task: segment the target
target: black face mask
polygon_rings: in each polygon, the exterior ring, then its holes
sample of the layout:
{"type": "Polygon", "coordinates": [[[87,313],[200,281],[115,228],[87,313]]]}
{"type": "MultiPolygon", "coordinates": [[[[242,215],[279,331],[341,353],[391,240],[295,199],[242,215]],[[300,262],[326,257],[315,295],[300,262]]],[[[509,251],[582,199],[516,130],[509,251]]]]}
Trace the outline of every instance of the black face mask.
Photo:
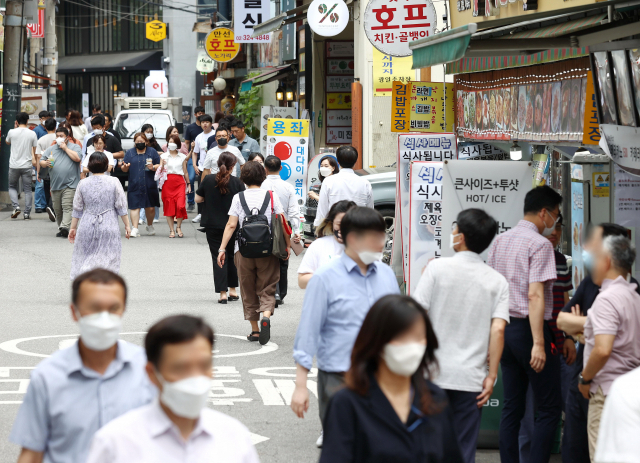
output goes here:
{"type": "Polygon", "coordinates": [[[135,145],[138,150],[144,150],[146,147],[146,143],[142,142],[138,143],[135,144],[135,145]]]}
{"type": "Polygon", "coordinates": [[[218,145],[221,146],[225,146],[227,143],[227,139],[225,138],[221,138],[217,140],[218,145]]]}

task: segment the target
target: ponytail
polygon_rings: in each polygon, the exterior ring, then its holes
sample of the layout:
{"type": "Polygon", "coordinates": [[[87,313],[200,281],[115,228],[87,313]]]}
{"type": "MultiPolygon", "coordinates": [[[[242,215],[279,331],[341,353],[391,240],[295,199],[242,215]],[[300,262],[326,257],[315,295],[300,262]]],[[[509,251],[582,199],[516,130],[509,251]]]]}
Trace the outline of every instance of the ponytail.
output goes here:
{"type": "Polygon", "coordinates": [[[219,157],[217,162],[219,169],[218,173],[216,175],[217,186],[219,189],[221,194],[228,194],[228,185],[230,181],[230,177],[233,170],[235,166],[236,160],[235,156],[228,152],[222,152],[219,157]]]}

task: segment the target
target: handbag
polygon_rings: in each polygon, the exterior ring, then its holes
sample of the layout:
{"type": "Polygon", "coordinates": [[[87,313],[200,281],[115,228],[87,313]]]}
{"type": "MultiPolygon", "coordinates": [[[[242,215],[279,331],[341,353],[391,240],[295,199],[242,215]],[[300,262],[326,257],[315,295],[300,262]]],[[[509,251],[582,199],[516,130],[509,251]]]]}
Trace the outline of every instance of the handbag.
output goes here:
{"type": "Polygon", "coordinates": [[[286,222],[284,218],[281,214],[275,214],[273,204],[273,192],[270,190],[272,217],[271,215],[272,241],[272,254],[280,259],[287,259],[288,255],[287,250],[286,237],[285,233],[289,230],[289,237],[291,233],[291,229],[286,222]]]}

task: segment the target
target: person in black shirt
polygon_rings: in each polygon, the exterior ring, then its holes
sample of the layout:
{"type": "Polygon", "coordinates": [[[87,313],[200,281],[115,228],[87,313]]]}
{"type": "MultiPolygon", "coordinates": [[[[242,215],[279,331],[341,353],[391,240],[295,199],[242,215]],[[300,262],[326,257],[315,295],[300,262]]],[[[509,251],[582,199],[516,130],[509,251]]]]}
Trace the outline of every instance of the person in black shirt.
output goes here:
{"type": "Polygon", "coordinates": [[[94,136],[88,139],[86,146],[86,154],[89,155],[94,152],[93,145],[95,135],[104,134],[106,141],[106,145],[104,149],[112,153],[114,159],[120,159],[124,158],[124,152],[118,139],[110,133],[104,131],[105,121],[105,117],[99,113],[91,119],[91,123],[94,136]]]}
{"type": "MultiPolygon", "coordinates": [[[[587,428],[589,400],[584,398],[578,388],[578,379],[584,365],[584,344],[579,343],[576,358],[573,366],[571,382],[565,405],[565,425],[562,446],[563,463],[582,463],[590,461],[587,428]]],[[[580,320],[571,313],[573,307],[585,317],[599,293],[600,289],[593,281],[588,273],[576,290],[571,300],[567,303],[558,317],[558,329],[568,329],[567,324],[578,322],[580,320]]],[[[611,236],[621,236],[628,237],[628,230],[620,225],[612,223],[602,223],[592,230],[589,239],[584,243],[583,260],[586,270],[590,272],[594,253],[601,249],[604,238],[611,236]]],[[[567,337],[565,342],[573,342],[572,337],[567,337]]],[[[635,290],[640,294],[640,284],[635,290]]],[[[631,276],[632,283],[639,283],[631,276]]]]}
{"type": "Polygon", "coordinates": [[[121,142],[121,137],[119,133],[113,128],[113,121],[112,117],[109,113],[105,113],[104,115],[105,121],[105,128],[104,126],[105,131],[117,138],[118,142],[122,143],[121,142]]]}
{"type": "Polygon", "coordinates": [[[428,462],[433,463],[463,463],[463,459],[454,427],[453,416],[444,391],[425,378],[430,376],[430,367],[436,364],[435,352],[438,342],[426,311],[411,296],[389,295],[381,298],[373,305],[364,320],[351,354],[351,366],[346,375],[346,387],[335,394],[329,403],[324,423],[324,441],[319,463],[385,463],[389,462],[400,463],[428,462]]]}

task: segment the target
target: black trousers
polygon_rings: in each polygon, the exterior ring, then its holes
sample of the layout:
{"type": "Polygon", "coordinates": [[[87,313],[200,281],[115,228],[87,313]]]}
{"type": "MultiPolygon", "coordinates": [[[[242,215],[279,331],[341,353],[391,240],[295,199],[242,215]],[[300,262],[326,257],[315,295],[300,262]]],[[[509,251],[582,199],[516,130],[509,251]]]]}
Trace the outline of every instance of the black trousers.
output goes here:
{"type": "Polygon", "coordinates": [[[276,291],[276,297],[283,301],[287,294],[288,280],[288,272],[289,260],[283,260],[279,259],[280,269],[280,279],[276,291]]]}
{"type": "Polygon", "coordinates": [[[239,286],[237,269],[234,262],[234,247],[236,239],[235,234],[229,241],[226,248],[226,256],[224,265],[221,269],[217,264],[218,250],[220,249],[224,232],[224,229],[206,229],[206,235],[209,246],[213,262],[213,272],[215,292],[228,291],[228,287],[237,287],[239,286]]]}
{"type": "Polygon", "coordinates": [[[51,183],[50,178],[45,178],[47,179],[43,179],[43,187],[47,206],[53,208],[53,205],[51,195],[51,183]]]}
{"type": "Polygon", "coordinates": [[[453,413],[454,426],[457,434],[460,447],[465,463],[475,463],[476,449],[481,422],[482,409],[478,409],[476,397],[482,392],[471,392],[446,389],[445,391],[449,400],[449,405],[453,413]]]}
{"type": "MultiPolygon", "coordinates": [[[[562,457],[563,463],[581,463],[590,461],[587,428],[589,400],[584,398],[577,388],[577,380],[574,380],[576,384],[572,384],[568,392],[565,407],[565,419],[564,432],[562,444],[562,457]]],[[[572,367],[579,367],[582,371],[582,365],[572,365],[572,367]]]]}

